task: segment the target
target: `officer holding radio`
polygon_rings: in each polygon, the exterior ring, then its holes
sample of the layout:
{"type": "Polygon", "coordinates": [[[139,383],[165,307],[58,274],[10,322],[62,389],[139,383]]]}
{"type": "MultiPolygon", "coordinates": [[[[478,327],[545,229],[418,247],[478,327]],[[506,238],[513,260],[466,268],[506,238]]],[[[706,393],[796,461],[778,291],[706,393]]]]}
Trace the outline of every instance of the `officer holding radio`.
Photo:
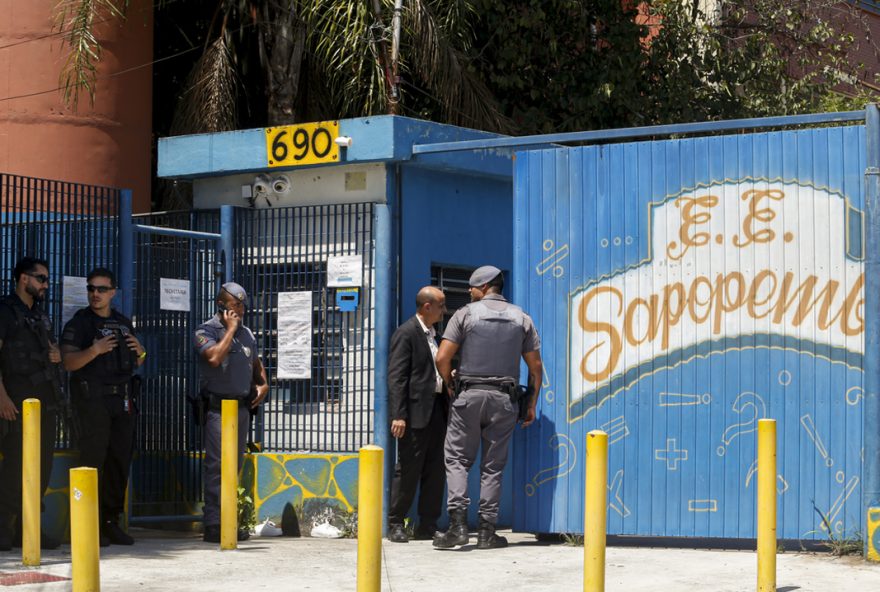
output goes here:
{"type": "MultiPolygon", "coordinates": [[[[205,453],[204,464],[204,528],[203,541],[220,543],[220,479],[222,432],[221,427],[222,400],[234,400],[238,402],[238,465],[241,469],[249,423],[249,409],[255,408],[265,399],[269,389],[265,370],[256,350],[256,340],[252,332],[242,322],[248,297],[243,287],[233,281],[222,285],[216,299],[218,313],[197,328],[194,337],[194,346],[199,356],[200,388],[205,453]]],[[[250,536],[246,530],[238,530],[238,540],[246,540],[250,536]]]]}
{"type": "Polygon", "coordinates": [[[64,368],[71,372],[70,383],[72,401],[79,424],[80,465],[97,468],[99,481],[100,545],[106,546],[110,544],[131,545],[135,540],[118,526],[118,518],[123,511],[132,453],[140,378],[134,375],[135,370],[144,363],[147,353],[135,335],[133,325],[129,319],[111,307],[111,301],[116,293],[115,276],[109,269],[95,268],[87,275],[88,307],[80,309],[65,326],[62,333],[61,350],[64,368]]]}

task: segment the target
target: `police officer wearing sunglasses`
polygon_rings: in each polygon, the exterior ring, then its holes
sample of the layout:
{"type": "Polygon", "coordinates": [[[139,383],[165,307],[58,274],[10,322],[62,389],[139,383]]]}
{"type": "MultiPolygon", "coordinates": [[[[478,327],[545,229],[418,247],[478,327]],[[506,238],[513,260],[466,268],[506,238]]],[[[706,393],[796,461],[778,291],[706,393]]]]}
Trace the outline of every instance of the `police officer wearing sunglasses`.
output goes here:
{"type": "Polygon", "coordinates": [[[118,520],[123,510],[131,460],[137,410],[136,403],[140,381],[133,372],[146,360],[146,351],[135,335],[132,321],[111,307],[111,301],[116,293],[115,276],[109,269],[95,268],[86,276],[89,306],[79,310],[65,326],[62,334],[61,349],[65,369],[71,372],[70,385],[74,408],[79,422],[80,465],[97,468],[99,483],[100,545],[131,545],[135,540],[119,527],[118,520]]]}
{"type": "MultiPolygon", "coordinates": [[[[15,292],[0,301],[0,452],[4,458],[0,472],[0,551],[9,551],[14,543],[15,521],[20,515],[22,507],[22,404],[25,398],[38,398],[41,403],[41,496],[45,493],[51,472],[54,451],[57,403],[60,396],[57,364],[61,361],[61,356],[52,336],[50,319],[39,305],[44,299],[49,286],[48,263],[44,260],[25,256],[16,263],[13,274],[15,285],[15,292]]],[[[40,546],[51,549],[57,548],[61,543],[43,533],[40,546]]]]}

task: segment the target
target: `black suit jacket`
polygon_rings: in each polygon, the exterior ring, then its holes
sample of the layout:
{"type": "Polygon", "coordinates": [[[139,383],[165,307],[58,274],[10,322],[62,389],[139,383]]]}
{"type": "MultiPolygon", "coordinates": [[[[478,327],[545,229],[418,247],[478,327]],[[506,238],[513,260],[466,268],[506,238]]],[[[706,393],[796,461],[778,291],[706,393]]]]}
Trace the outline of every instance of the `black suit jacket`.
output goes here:
{"type": "Polygon", "coordinates": [[[430,420],[436,396],[442,397],[444,404],[447,398],[443,393],[435,394],[436,379],[435,368],[426,336],[415,315],[398,327],[392,336],[388,361],[388,384],[390,420],[401,419],[406,420],[408,428],[417,429],[425,428],[430,420]]]}

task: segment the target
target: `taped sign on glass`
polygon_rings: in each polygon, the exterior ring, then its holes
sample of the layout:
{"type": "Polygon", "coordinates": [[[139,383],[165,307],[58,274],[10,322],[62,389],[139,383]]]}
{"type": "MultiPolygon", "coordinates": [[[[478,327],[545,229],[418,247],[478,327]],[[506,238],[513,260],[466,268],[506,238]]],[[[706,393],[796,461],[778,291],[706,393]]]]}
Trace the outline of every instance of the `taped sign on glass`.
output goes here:
{"type": "Polygon", "coordinates": [[[349,255],[341,256],[329,257],[327,261],[327,287],[361,287],[363,279],[363,264],[361,255],[349,255]]]}
{"type": "Polygon", "coordinates": [[[62,327],[66,324],[80,308],[88,307],[87,280],[85,277],[68,276],[63,276],[62,281],[62,327]]]}
{"type": "Polygon", "coordinates": [[[278,294],[278,311],[277,320],[278,342],[278,352],[277,379],[311,379],[312,321],[312,292],[308,291],[301,292],[282,292],[278,294]]]}
{"type": "Polygon", "coordinates": [[[164,278],[160,278],[160,310],[181,311],[186,312],[190,311],[190,284],[189,280],[185,280],[164,278]]]}

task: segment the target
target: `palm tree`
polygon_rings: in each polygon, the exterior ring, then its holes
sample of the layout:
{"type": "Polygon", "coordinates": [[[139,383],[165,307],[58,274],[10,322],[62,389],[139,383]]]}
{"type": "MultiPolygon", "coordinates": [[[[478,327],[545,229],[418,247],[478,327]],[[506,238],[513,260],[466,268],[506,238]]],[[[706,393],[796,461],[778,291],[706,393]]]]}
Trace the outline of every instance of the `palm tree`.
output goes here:
{"type": "MultiPolygon", "coordinates": [[[[179,96],[170,133],[174,134],[235,130],[242,111],[264,113],[265,126],[393,112],[433,116],[448,123],[503,132],[511,130],[511,122],[501,115],[494,97],[470,67],[473,7],[470,0],[406,0],[401,11],[401,58],[398,66],[392,65],[390,52],[392,0],[186,0],[193,19],[210,13],[205,44],[179,96]]],[[[70,49],[60,79],[66,103],[75,107],[82,91],[93,100],[101,45],[93,34],[93,25],[104,18],[124,18],[130,0],[62,0],[56,8],[56,21],[70,49]]],[[[175,0],[166,0],[158,4],[157,26],[162,26],[161,13],[175,0]]],[[[179,20],[166,26],[186,27],[188,23],[179,20]]]]}

